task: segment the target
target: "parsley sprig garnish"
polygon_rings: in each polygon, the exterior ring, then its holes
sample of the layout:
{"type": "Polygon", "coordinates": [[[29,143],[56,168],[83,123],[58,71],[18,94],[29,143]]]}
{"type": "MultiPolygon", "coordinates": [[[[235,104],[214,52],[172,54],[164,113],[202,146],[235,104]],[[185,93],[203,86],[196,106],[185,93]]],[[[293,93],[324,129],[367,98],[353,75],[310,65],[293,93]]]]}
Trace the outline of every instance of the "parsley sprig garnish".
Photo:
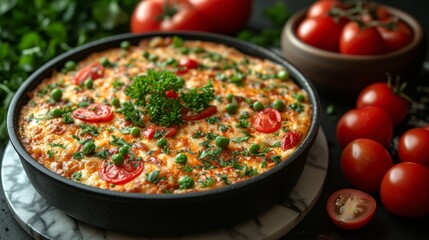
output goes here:
{"type": "Polygon", "coordinates": [[[141,114],[136,114],[136,111],[143,112],[148,115],[153,123],[163,126],[167,126],[179,125],[183,123],[182,116],[183,109],[186,108],[196,113],[198,113],[210,106],[210,102],[215,98],[212,81],[200,88],[188,89],[184,88],[184,80],[173,73],[168,71],[160,71],[150,70],[145,74],[141,75],[134,78],[131,85],[127,87],[125,93],[133,100],[125,105],[119,111],[123,113],[126,119],[136,125],[135,120],[141,119],[141,114]],[[173,91],[181,94],[174,98],[168,97],[166,92],[173,91]]]}

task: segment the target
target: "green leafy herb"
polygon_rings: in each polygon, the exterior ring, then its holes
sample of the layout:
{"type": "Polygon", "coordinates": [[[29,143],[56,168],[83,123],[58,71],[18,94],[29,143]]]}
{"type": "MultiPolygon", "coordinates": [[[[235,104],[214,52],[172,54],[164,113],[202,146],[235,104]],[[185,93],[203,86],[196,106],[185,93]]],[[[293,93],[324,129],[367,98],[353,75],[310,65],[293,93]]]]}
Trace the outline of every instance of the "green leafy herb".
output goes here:
{"type": "Polygon", "coordinates": [[[204,188],[211,186],[214,182],[214,179],[212,177],[208,177],[204,180],[197,181],[201,184],[201,187],[204,188]]]}
{"type": "Polygon", "coordinates": [[[87,133],[91,134],[93,136],[98,136],[99,134],[99,130],[101,129],[98,129],[95,125],[91,125],[81,124],[80,127],[81,127],[81,131],[80,135],[82,136],[86,134],[87,133]]]}
{"type": "Polygon", "coordinates": [[[160,170],[155,170],[146,175],[146,179],[147,181],[152,183],[156,184],[162,179],[159,176],[160,170]]]}
{"type": "Polygon", "coordinates": [[[191,89],[190,91],[181,94],[181,97],[184,102],[184,106],[190,109],[195,112],[200,112],[205,109],[209,106],[211,101],[215,99],[214,91],[212,82],[209,82],[209,83],[202,87],[198,89],[191,89]]]}
{"type": "Polygon", "coordinates": [[[76,171],[78,172],[74,172],[71,177],[72,179],[76,181],[80,181],[82,177],[82,172],[80,171],[76,171]]]}
{"type": "Polygon", "coordinates": [[[142,122],[143,112],[135,107],[133,103],[129,102],[124,102],[119,110],[117,111],[123,114],[126,120],[132,122],[134,126],[144,127],[143,120],[142,122]]]}
{"type": "MultiPolygon", "coordinates": [[[[115,0],[95,1],[66,0],[56,1],[22,1],[13,0],[9,1],[0,1],[0,131],[0,141],[6,143],[8,138],[6,126],[6,116],[8,107],[14,93],[29,75],[43,64],[58,55],[73,48],[100,38],[119,33],[128,32],[130,15],[139,0],[129,0],[119,1],[115,0]]],[[[72,72],[76,66],[69,62],[64,68],[72,72]]],[[[65,123],[72,123],[68,113],[63,119],[65,123]]]]}

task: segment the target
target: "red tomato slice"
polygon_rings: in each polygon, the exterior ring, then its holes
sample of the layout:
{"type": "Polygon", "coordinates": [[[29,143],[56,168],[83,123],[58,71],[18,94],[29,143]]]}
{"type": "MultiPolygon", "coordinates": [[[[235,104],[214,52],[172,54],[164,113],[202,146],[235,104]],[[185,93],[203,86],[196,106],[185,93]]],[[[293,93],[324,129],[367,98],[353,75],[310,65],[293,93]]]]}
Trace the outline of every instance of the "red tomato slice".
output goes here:
{"type": "Polygon", "coordinates": [[[159,132],[164,131],[162,135],[164,137],[171,137],[175,135],[177,131],[177,129],[176,127],[166,128],[154,126],[149,126],[151,127],[147,127],[143,132],[143,134],[147,139],[152,140],[154,136],[157,131],[159,132]]]}
{"type": "Polygon", "coordinates": [[[199,113],[193,115],[191,111],[189,109],[185,108],[183,108],[182,113],[182,119],[185,121],[194,121],[203,119],[211,116],[217,113],[217,108],[214,106],[210,106],[208,107],[199,113]]]}
{"type": "Polygon", "coordinates": [[[82,84],[83,83],[88,79],[90,78],[93,80],[95,80],[104,76],[105,69],[104,68],[100,63],[96,62],[97,63],[94,63],[81,69],[76,75],[74,79],[75,84],[78,85],[82,84]]]}
{"type": "Polygon", "coordinates": [[[285,151],[292,148],[296,146],[296,145],[299,141],[301,137],[301,134],[297,132],[293,131],[288,131],[282,140],[281,143],[281,148],[284,152],[285,151]]]}
{"type": "Polygon", "coordinates": [[[260,132],[267,133],[272,133],[276,131],[280,128],[282,119],[280,113],[276,110],[272,108],[266,108],[263,110],[258,112],[255,116],[253,121],[253,125],[256,130],[260,132]]]}
{"type": "Polygon", "coordinates": [[[115,184],[124,184],[132,180],[140,174],[144,170],[144,166],[142,161],[131,161],[125,160],[122,166],[117,166],[113,164],[111,160],[105,160],[101,165],[99,170],[99,174],[101,178],[110,183],[115,184]]]}
{"type": "Polygon", "coordinates": [[[179,75],[187,73],[190,69],[193,69],[198,68],[198,64],[195,60],[188,58],[183,58],[179,60],[179,69],[175,73],[179,75]]]}
{"type": "Polygon", "coordinates": [[[178,96],[177,92],[176,92],[173,90],[169,90],[165,92],[166,97],[170,99],[176,99],[178,96]]]}
{"type": "Polygon", "coordinates": [[[376,203],[375,199],[371,196],[361,191],[353,189],[343,189],[332,193],[328,199],[326,207],[328,214],[330,218],[335,224],[341,228],[349,230],[357,229],[363,227],[370,221],[374,214],[376,209],[376,203]]]}
{"type": "Polygon", "coordinates": [[[108,122],[112,120],[114,115],[112,109],[108,106],[104,104],[98,103],[94,103],[84,108],[79,108],[74,111],[73,112],[73,117],[81,120],[87,122],[95,123],[104,122],[108,122]]]}

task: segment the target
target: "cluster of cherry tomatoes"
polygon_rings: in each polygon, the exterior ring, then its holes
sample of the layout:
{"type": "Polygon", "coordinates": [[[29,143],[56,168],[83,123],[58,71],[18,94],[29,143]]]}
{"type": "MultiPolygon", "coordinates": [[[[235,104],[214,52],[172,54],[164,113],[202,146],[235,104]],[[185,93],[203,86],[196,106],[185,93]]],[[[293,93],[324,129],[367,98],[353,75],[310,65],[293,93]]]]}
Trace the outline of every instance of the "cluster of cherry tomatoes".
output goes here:
{"type": "Polygon", "coordinates": [[[130,26],[132,32],[137,33],[156,31],[174,31],[179,30],[206,31],[227,34],[234,33],[245,26],[250,16],[252,4],[251,0],[159,0],[142,0],[135,8],[131,17],[130,26]]]}
{"type": "Polygon", "coordinates": [[[307,11],[305,19],[298,26],[296,31],[297,37],[306,43],[318,48],[343,54],[358,55],[377,55],[396,51],[411,43],[413,36],[413,31],[408,25],[390,13],[383,6],[370,2],[354,1],[348,4],[337,0],[320,0],[311,5],[307,11]]]}
{"type": "Polygon", "coordinates": [[[383,206],[392,214],[404,217],[420,217],[429,215],[429,126],[409,129],[401,135],[397,144],[397,154],[399,159],[394,160],[388,150],[393,144],[394,128],[400,124],[406,118],[409,108],[409,101],[403,93],[404,85],[399,84],[399,78],[396,85],[392,85],[388,82],[373,83],[361,91],[357,98],[355,109],[351,109],[341,116],[337,125],[337,137],[339,144],[343,149],[340,161],[342,171],[346,179],[356,189],[344,189],[332,194],[327,204],[327,210],[332,220],[339,226],[346,229],[358,229],[370,221],[375,212],[376,202],[370,194],[379,194],[383,206]]]}

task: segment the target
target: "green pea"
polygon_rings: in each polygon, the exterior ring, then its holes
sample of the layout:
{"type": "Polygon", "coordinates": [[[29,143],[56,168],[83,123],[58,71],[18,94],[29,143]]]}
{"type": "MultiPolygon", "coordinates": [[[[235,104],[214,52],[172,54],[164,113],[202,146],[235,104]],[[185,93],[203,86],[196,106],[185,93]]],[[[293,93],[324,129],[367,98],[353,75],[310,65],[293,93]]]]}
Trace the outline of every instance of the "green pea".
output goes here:
{"type": "Polygon", "coordinates": [[[115,107],[120,107],[120,102],[118,98],[113,98],[111,102],[111,104],[115,107]]]}
{"type": "Polygon", "coordinates": [[[95,150],[95,146],[94,142],[88,142],[84,144],[83,149],[84,150],[82,150],[85,155],[91,155],[95,150]]]}
{"type": "Polygon", "coordinates": [[[102,66],[106,67],[110,67],[111,65],[110,61],[105,57],[104,57],[100,59],[100,64],[101,62],[102,66]]]}
{"type": "Polygon", "coordinates": [[[56,108],[57,109],[53,109],[51,112],[51,116],[54,118],[57,118],[62,116],[62,111],[60,109],[56,108]]]}
{"type": "Polygon", "coordinates": [[[260,149],[260,145],[256,144],[251,144],[249,147],[248,151],[250,152],[248,153],[254,154],[258,153],[259,149],[260,149]]]}
{"type": "Polygon", "coordinates": [[[282,80],[286,80],[289,79],[289,72],[285,70],[281,70],[283,71],[279,71],[277,74],[277,77],[282,80]]]}
{"type": "Polygon", "coordinates": [[[153,62],[157,61],[158,60],[158,56],[154,54],[150,54],[148,57],[149,60],[153,62]]]}
{"type": "Polygon", "coordinates": [[[184,175],[186,176],[181,176],[178,181],[179,187],[181,189],[188,189],[193,187],[194,185],[194,181],[191,177],[184,175]]]}
{"type": "Polygon", "coordinates": [[[258,101],[257,101],[253,103],[253,109],[256,111],[260,111],[264,109],[264,107],[262,103],[258,101]]]}
{"type": "Polygon", "coordinates": [[[124,162],[124,156],[120,154],[114,154],[113,156],[112,154],[112,159],[113,163],[117,166],[122,166],[124,162]]]}
{"type": "Polygon", "coordinates": [[[70,60],[66,62],[64,66],[65,71],[67,72],[75,70],[77,66],[76,62],[75,62],[71,60],[70,60]]]}
{"type": "Polygon", "coordinates": [[[90,78],[88,79],[84,82],[85,87],[88,89],[92,89],[93,87],[93,80],[90,78]]]}
{"type": "Polygon", "coordinates": [[[130,130],[130,134],[135,137],[139,136],[140,134],[140,128],[136,127],[134,127],[130,130]]]}
{"type": "Polygon", "coordinates": [[[222,136],[218,136],[215,138],[215,142],[217,146],[223,148],[227,148],[230,142],[230,139],[227,137],[222,136]]]}
{"type": "Polygon", "coordinates": [[[285,107],[285,103],[281,100],[276,100],[275,102],[274,100],[273,107],[273,108],[279,111],[284,111],[286,106],[285,107]]]}
{"type": "Polygon", "coordinates": [[[166,146],[167,144],[167,140],[165,138],[161,138],[163,139],[158,140],[156,144],[157,146],[161,148],[162,147],[166,146]]]}
{"type": "Polygon", "coordinates": [[[231,114],[235,114],[236,113],[238,109],[238,105],[233,103],[229,103],[231,104],[227,104],[226,109],[227,113],[231,114]]]}
{"type": "Polygon", "coordinates": [[[63,95],[62,90],[58,89],[54,89],[51,93],[51,97],[53,101],[58,102],[61,100],[62,96],[63,95]]]}
{"type": "Polygon", "coordinates": [[[230,103],[233,101],[234,97],[234,95],[232,94],[228,94],[227,93],[226,98],[229,104],[230,103]]]}
{"type": "Polygon", "coordinates": [[[129,147],[127,146],[122,146],[121,148],[120,146],[119,153],[120,154],[124,156],[128,154],[129,152],[129,147]]]}
{"type": "Polygon", "coordinates": [[[178,155],[177,155],[175,159],[175,162],[181,164],[185,164],[187,162],[187,158],[188,159],[186,154],[182,153],[178,155]]]}
{"type": "Polygon", "coordinates": [[[129,41],[122,41],[120,44],[121,49],[126,50],[128,50],[129,49],[131,45],[129,41]]]}

